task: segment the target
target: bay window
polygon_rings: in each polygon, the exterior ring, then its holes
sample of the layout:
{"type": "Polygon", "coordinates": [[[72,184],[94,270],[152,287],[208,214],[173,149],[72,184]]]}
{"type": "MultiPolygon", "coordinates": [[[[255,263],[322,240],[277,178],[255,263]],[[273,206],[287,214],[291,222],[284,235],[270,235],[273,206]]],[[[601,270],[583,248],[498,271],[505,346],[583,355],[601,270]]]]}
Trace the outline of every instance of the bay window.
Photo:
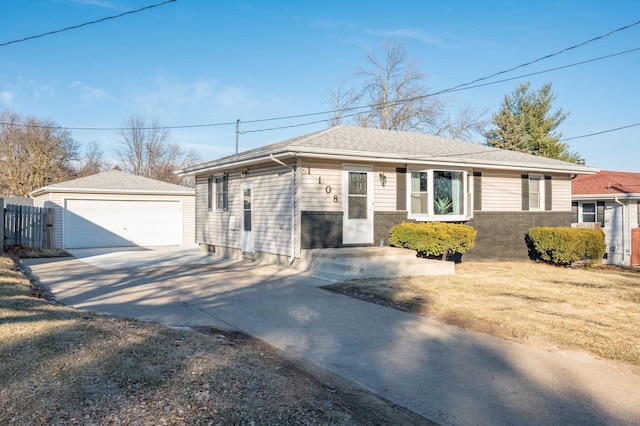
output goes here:
{"type": "Polygon", "coordinates": [[[466,220],[469,191],[468,185],[467,172],[463,171],[439,170],[421,170],[408,172],[409,186],[409,218],[420,220],[432,220],[451,221],[466,220]]]}

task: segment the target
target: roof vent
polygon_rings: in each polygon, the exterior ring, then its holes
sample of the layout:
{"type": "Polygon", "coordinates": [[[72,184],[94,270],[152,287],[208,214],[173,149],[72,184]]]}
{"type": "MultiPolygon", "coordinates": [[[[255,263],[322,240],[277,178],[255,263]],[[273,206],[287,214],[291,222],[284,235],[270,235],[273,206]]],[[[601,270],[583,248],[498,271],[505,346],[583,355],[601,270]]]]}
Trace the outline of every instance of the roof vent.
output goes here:
{"type": "Polygon", "coordinates": [[[585,159],[578,159],[577,161],[576,159],[576,164],[579,165],[585,166],[584,165],[586,164],[585,159]]]}

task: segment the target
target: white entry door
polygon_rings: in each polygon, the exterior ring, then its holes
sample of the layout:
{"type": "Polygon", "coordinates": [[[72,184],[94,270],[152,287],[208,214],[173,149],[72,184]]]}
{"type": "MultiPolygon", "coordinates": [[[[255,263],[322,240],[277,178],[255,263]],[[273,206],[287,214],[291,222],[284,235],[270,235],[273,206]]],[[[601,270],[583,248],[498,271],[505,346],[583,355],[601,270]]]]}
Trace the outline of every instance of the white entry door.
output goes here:
{"type": "Polygon", "coordinates": [[[249,182],[242,183],[242,190],[243,210],[242,221],[241,236],[242,252],[251,254],[255,253],[253,234],[253,216],[252,212],[253,202],[253,183],[249,182]]]}
{"type": "Polygon", "coordinates": [[[345,166],[343,169],[343,204],[344,208],[343,227],[343,244],[369,244],[373,243],[373,172],[372,167],[362,166],[345,166]]]}

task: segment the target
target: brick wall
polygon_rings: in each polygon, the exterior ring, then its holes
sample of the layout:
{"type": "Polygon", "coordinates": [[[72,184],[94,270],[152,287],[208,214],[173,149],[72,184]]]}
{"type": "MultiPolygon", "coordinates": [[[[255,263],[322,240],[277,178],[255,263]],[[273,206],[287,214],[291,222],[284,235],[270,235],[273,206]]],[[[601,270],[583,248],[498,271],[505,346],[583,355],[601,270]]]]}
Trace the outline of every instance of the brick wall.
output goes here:
{"type": "Polygon", "coordinates": [[[475,248],[464,254],[463,260],[487,260],[491,259],[502,260],[523,260],[529,258],[529,253],[525,238],[530,228],[540,226],[571,226],[571,212],[487,212],[475,211],[473,219],[466,223],[475,228],[477,232],[475,248]]]}
{"type": "Polygon", "coordinates": [[[328,248],[333,248],[342,247],[343,219],[343,212],[302,211],[301,216],[301,249],[328,248]]]}
{"type": "Polygon", "coordinates": [[[390,228],[397,224],[407,221],[407,211],[394,211],[384,212],[376,211],[374,214],[374,244],[379,245],[382,239],[384,242],[384,246],[389,246],[390,228]]]}

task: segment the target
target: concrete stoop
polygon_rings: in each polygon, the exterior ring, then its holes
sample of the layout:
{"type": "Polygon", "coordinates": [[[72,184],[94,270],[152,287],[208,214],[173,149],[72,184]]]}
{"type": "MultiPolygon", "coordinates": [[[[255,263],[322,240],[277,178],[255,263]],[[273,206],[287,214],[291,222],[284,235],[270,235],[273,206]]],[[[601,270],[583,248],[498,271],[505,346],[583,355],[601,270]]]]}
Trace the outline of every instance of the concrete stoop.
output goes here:
{"type": "Polygon", "coordinates": [[[314,276],[333,281],[340,281],[370,278],[385,278],[407,276],[449,275],[455,273],[455,262],[426,259],[416,257],[415,252],[400,248],[384,247],[355,247],[353,248],[321,249],[303,250],[301,257],[294,266],[298,269],[309,272],[314,276]]]}

